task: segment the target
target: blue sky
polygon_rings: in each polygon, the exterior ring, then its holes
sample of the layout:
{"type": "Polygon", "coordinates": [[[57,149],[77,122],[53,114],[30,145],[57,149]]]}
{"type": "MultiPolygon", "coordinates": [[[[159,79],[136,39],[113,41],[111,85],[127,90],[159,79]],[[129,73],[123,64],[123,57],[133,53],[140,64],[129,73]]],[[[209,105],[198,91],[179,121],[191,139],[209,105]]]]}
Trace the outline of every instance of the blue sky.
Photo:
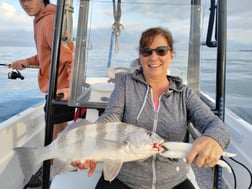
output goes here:
{"type": "MultiPolygon", "coordinates": [[[[19,1],[13,0],[14,1],[0,0],[0,9],[1,13],[0,24],[0,45],[29,45],[33,45],[32,17],[27,16],[20,6],[19,1]]],[[[252,11],[250,10],[252,6],[252,0],[242,0],[242,3],[238,3],[237,0],[228,0],[228,21],[227,19],[228,30],[227,34],[228,38],[228,44],[229,48],[248,49],[252,49],[252,11]]],[[[159,10],[151,9],[151,7],[139,8],[136,3],[135,7],[139,12],[136,14],[128,14],[130,8],[126,5],[124,9],[125,13],[122,16],[121,20],[125,27],[126,32],[128,28],[136,28],[140,27],[139,21],[140,16],[148,17],[148,25],[153,25],[153,23],[161,25],[164,19],[169,20],[169,27],[172,28],[172,33],[174,33],[178,36],[182,35],[181,31],[185,30],[183,22],[186,22],[185,18],[188,18],[188,15],[183,17],[186,13],[175,14],[175,12],[179,10],[180,6],[176,5],[174,10],[168,10],[166,15],[158,15],[159,10]],[[181,19],[178,15],[181,15],[181,19]]],[[[109,22],[109,29],[111,29],[111,25],[113,22],[113,17],[111,7],[113,6],[109,2],[107,6],[102,5],[102,8],[92,10],[94,13],[93,19],[96,19],[96,24],[92,24],[92,28],[101,28],[109,22]],[[103,12],[103,16],[96,16],[103,12]]],[[[176,3],[184,2],[187,0],[176,0],[176,3]]],[[[134,1],[126,0],[130,2],[140,2],[136,0],[134,1]]],[[[80,2],[74,0],[76,5],[80,2]]],[[[173,2],[168,0],[164,0],[164,2],[173,2]]],[[[51,2],[55,4],[56,0],[53,0],[51,2]]],[[[96,5],[101,7],[101,4],[97,3],[96,5]]],[[[159,7],[160,11],[165,7],[159,7]]],[[[202,0],[203,4],[206,0],[202,0]]],[[[206,1],[208,6],[210,4],[206,1]]]]}

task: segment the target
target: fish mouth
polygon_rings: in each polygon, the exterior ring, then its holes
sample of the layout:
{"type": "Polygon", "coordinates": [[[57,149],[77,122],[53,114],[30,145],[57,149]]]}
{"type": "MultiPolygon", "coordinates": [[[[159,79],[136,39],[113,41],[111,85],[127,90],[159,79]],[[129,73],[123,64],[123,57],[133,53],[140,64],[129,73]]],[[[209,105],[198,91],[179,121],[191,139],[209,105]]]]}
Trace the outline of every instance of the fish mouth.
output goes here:
{"type": "Polygon", "coordinates": [[[157,143],[153,143],[152,145],[152,148],[158,152],[160,152],[160,153],[166,150],[165,149],[163,146],[164,142],[163,140],[157,143]]]}

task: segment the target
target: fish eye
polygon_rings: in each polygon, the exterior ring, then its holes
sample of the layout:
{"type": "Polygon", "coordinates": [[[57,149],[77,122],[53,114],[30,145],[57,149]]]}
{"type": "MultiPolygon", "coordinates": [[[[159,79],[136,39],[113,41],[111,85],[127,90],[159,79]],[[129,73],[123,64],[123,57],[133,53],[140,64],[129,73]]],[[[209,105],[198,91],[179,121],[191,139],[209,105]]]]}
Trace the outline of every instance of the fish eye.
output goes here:
{"type": "Polygon", "coordinates": [[[153,133],[151,132],[147,132],[147,134],[146,132],[147,136],[152,137],[153,133]]]}

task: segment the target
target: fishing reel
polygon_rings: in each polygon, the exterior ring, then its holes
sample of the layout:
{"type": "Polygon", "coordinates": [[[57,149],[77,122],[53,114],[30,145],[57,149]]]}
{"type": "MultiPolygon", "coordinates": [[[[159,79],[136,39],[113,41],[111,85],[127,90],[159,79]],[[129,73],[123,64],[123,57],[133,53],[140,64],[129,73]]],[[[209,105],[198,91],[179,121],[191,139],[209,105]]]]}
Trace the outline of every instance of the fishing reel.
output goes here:
{"type": "Polygon", "coordinates": [[[24,79],[24,77],[17,69],[16,71],[12,71],[8,73],[8,79],[17,79],[18,78],[22,80],[24,79]]]}

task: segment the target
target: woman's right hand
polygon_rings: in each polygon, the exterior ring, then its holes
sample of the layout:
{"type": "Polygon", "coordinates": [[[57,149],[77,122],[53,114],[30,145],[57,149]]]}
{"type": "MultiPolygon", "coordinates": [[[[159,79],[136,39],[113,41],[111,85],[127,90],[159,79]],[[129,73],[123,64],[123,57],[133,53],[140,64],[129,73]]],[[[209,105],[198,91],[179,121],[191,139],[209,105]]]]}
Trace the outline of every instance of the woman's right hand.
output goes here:
{"type": "Polygon", "coordinates": [[[70,164],[73,166],[78,168],[82,170],[89,169],[88,174],[88,176],[92,176],[94,173],[96,168],[97,162],[96,160],[87,160],[83,163],[79,160],[75,160],[77,161],[74,161],[70,164]]]}

